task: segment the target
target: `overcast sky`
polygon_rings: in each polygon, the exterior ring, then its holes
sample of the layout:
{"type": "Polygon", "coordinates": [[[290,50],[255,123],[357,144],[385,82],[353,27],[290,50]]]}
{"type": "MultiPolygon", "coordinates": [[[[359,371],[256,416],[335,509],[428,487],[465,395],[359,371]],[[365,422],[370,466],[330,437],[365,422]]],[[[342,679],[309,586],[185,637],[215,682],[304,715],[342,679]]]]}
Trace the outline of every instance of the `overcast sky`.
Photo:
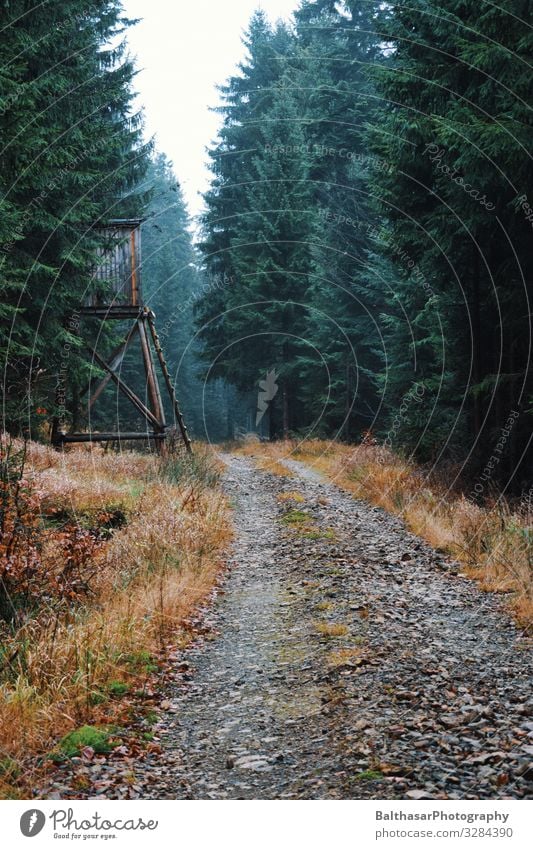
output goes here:
{"type": "Polygon", "coordinates": [[[124,10],[129,17],[143,19],[128,32],[128,41],[140,71],[135,79],[135,86],[145,110],[147,133],[156,136],[157,147],[171,158],[191,213],[196,215],[203,205],[199,194],[206,190],[209,179],[205,149],[215,137],[221,117],[209,111],[209,107],[217,105],[218,99],[216,85],[224,82],[244,55],[241,37],[254,10],[260,6],[272,20],[289,17],[298,4],[298,0],[180,0],[123,0],[124,10]]]}

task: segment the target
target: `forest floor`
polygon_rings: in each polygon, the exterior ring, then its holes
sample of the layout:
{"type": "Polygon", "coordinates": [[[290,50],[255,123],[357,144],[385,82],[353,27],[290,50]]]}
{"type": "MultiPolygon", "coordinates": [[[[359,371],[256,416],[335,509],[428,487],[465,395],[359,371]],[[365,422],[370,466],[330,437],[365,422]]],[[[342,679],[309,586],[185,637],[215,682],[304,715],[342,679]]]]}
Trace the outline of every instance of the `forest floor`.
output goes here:
{"type": "Polygon", "coordinates": [[[187,648],[176,653],[156,725],[152,750],[128,758],[127,751],[63,764],[40,794],[48,798],[285,799],[344,798],[473,799],[530,797],[533,791],[533,702],[531,694],[531,641],[511,618],[501,595],[482,591],[455,562],[407,530],[402,520],[345,492],[303,463],[288,460],[276,474],[259,470],[254,458],[227,453],[223,487],[234,507],[235,536],[228,571],[213,601],[201,610],[201,635],[187,648]]]}

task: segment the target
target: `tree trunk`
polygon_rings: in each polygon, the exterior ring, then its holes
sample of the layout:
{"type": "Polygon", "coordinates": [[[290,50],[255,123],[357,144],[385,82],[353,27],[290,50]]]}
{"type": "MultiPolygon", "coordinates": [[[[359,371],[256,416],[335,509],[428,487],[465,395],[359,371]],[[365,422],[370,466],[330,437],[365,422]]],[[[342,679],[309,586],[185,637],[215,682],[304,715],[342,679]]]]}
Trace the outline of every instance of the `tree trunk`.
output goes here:
{"type": "Polygon", "coordinates": [[[283,429],[283,438],[288,440],[289,436],[289,393],[288,389],[286,385],[284,385],[282,394],[283,396],[283,421],[282,425],[283,429]]]}
{"type": "Polygon", "coordinates": [[[81,409],[79,388],[77,384],[75,384],[72,389],[71,413],[72,417],[72,421],[71,428],[73,432],[79,431],[80,427],[81,413],[81,409]]]}
{"type": "MultiPolygon", "coordinates": [[[[474,384],[480,384],[482,372],[481,356],[481,315],[480,292],[480,261],[478,249],[474,245],[473,274],[472,317],[472,330],[473,338],[472,343],[473,359],[472,368],[474,384]]],[[[481,429],[482,412],[481,405],[481,398],[480,394],[476,392],[473,401],[473,423],[474,433],[477,438],[481,429]]]]}
{"type": "Polygon", "coordinates": [[[351,434],[351,373],[350,362],[347,360],[346,367],[346,379],[345,377],[346,385],[345,411],[344,432],[345,438],[349,441],[351,434]]]}

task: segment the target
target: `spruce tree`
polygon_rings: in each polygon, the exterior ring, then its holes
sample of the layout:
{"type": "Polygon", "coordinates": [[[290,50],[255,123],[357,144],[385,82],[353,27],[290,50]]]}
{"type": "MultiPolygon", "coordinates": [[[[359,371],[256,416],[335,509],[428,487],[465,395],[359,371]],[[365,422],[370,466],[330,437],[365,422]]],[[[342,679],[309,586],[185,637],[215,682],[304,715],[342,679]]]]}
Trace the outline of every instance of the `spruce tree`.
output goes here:
{"type": "Polygon", "coordinates": [[[276,365],[283,371],[285,383],[279,399],[284,399],[284,412],[273,418],[274,427],[289,426],[292,380],[289,374],[291,357],[287,331],[294,285],[289,279],[293,267],[301,268],[303,248],[297,246],[301,231],[302,186],[305,180],[299,158],[303,141],[295,114],[296,107],[282,80],[287,67],[286,59],[293,41],[289,29],[281,23],[272,28],[262,12],[253,16],[246,39],[249,57],[240,67],[240,74],[230,79],[223,91],[225,103],[221,110],[224,118],[217,147],[211,152],[214,175],[212,187],[206,197],[207,211],[203,221],[205,236],[202,246],[208,279],[221,284],[198,305],[197,320],[205,347],[203,355],[207,363],[210,378],[224,377],[242,391],[253,391],[268,369],[276,365]],[[271,305],[259,310],[254,302],[265,299],[265,291],[272,295],[271,305]],[[283,343],[273,342],[274,333],[285,333],[283,343]],[[298,147],[298,153],[292,157],[283,151],[298,147]]]}
{"type": "Polygon", "coordinates": [[[0,106],[1,170],[2,204],[7,216],[8,240],[2,244],[2,293],[5,298],[4,312],[12,315],[11,327],[2,338],[4,386],[7,391],[6,423],[16,430],[22,421],[35,424],[35,408],[43,404],[52,412],[56,390],[68,385],[67,402],[76,416],[78,392],[90,375],[78,334],[79,311],[91,289],[95,250],[100,242],[94,225],[116,217],[127,217],[140,213],[144,200],[135,194],[147,162],[147,149],[141,144],[141,116],[131,113],[133,68],[120,37],[127,27],[118,0],[100,0],[89,7],[80,1],[65,4],[55,0],[30,8],[21,0],[9,0],[4,5],[2,42],[0,57],[5,92],[0,106]]]}
{"type": "Polygon", "coordinates": [[[296,16],[299,45],[296,81],[305,110],[307,145],[311,155],[310,178],[313,184],[313,199],[317,213],[310,237],[312,244],[312,272],[309,296],[313,307],[309,317],[308,334],[323,358],[325,368],[317,369],[312,360],[301,363],[307,366],[307,403],[320,419],[322,433],[356,436],[373,424],[377,405],[374,371],[379,368],[374,349],[380,343],[372,289],[367,286],[366,253],[369,243],[369,227],[372,219],[368,199],[369,173],[380,163],[368,156],[366,126],[373,118],[375,102],[366,70],[371,63],[378,61],[380,53],[374,21],[375,4],[339,4],[322,0],[303,3],[296,16]]]}
{"type": "MultiPolygon", "coordinates": [[[[493,445],[512,409],[524,410],[508,441],[506,462],[500,463],[498,472],[512,471],[529,438],[528,414],[522,405],[530,385],[528,354],[529,319],[526,295],[531,277],[530,232],[520,197],[531,193],[531,163],[525,149],[532,116],[527,106],[527,60],[531,53],[531,39],[521,21],[527,4],[516,2],[511,8],[453,0],[439,3],[416,0],[407,7],[384,8],[381,27],[389,47],[389,59],[376,80],[383,107],[372,134],[374,152],[391,162],[391,170],[374,175],[373,190],[380,200],[379,210],[388,231],[380,252],[388,257],[394,270],[387,310],[389,362],[387,402],[391,410],[417,380],[424,384],[427,417],[420,435],[434,459],[446,450],[461,458],[473,450],[480,462],[493,445]],[[413,263],[421,274],[413,278],[413,263]]],[[[417,439],[412,433],[408,446],[416,449],[417,439]]]]}

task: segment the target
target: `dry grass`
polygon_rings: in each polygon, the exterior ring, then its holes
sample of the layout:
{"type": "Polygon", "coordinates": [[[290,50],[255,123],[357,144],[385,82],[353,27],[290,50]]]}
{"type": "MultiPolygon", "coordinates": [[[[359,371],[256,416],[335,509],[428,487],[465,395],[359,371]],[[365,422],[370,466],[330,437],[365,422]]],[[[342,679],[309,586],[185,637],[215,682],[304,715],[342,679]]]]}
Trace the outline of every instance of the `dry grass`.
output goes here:
{"type": "Polygon", "coordinates": [[[281,447],[277,450],[278,443],[274,443],[266,445],[264,443],[248,441],[238,447],[239,453],[253,459],[258,469],[280,477],[293,478],[294,474],[283,462],[283,450],[281,447]]]}
{"type": "Polygon", "coordinates": [[[327,659],[327,665],[334,668],[336,667],[354,663],[354,662],[359,661],[362,655],[362,648],[343,648],[345,649],[340,649],[330,652],[327,659]]]}
{"type": "Polygon", "coordinates": [[[348,633],[349,628],[345,625],[340,623],[320,622],[316,622],[314,626],[317,633],[326,638],[334,638],[344,636],[348,633]]]}
{"type": "MultiPolygon", "coordinates": [[[[140,688],[169,644],[186,643],[190,629],[190,615],[214,588],[223,560],[223,554],[231,535],[228,507],[220,492],[192,471],[183,468],[178,481],[156,458],[134,453],[104,455],[100,449],[75,449],[62,454],[40,445],[31,445],[29,479],[39,492],[43,513],[50,515],[59,510],[75,515],[106,509],[120,509],[126,515],[126,526],[114,531],[98,552],[97,577],[84,603],[75,605],[43,604],[41,608],[27,613],[18,625],[0,625],[0,798],[27,793],[35,756],[49,751],[61,735],[85,723],[113,719],[113,702],[102,699],[112,682],[125,682],[140,688]],[[19,790],[13,788],[13,778],[20,768],[19,790]]],[[[196,463],[213,472],[213,460],[198,448],[196,463]]]]}
{"type": "MultiPolygon", "coordinates": [[[[509,606],[519,623],[527,630],[533,629],[533,530],[528,509],[512,509],[504,500],[495,498],[484,506],[477,505],[463,495],[450,491],[443,482],[427,476],[416,466],[401,459],[385,448],[374,445],[349,445],[318,440],[276,443],[270,450],[279,463],[285,458],[300,459],[355,496],[368,501],[402,517],[411,530],[437,548],[449,554],[462,563],[465,573],[478,581],[481,590],[508,594],[509,606]]],[[[270,446],[261,445],[263,451],[269,450],[270,446]]]]}
{"type": "Polygon", "coordinates": [[[256,467],[261,470],[277,476],[289,478],[294,477],[294,473],[281,462],[277,460],[271,460],[267,458],[256,458],[256,467]]]}
{"type": "Polygon", "coordinates": [[[299,492],[294,490],[289,492],[281,493],[277,495],[277,500],[281,503],[288,502],[301,503],[305,503],[305,497],[299,492]]]}

